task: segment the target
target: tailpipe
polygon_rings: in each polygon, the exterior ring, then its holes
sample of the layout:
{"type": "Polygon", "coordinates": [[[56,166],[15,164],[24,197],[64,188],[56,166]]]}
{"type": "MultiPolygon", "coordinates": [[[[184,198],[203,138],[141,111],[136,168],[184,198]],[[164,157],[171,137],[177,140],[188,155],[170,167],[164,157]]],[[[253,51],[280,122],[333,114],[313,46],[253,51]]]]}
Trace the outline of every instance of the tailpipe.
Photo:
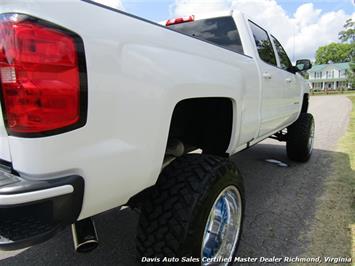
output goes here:
{"type": "Polygon", "coordinates": [[[87,253],[92,251],[97,248],[98,244],[98,239],[96,230],[95,225],[91,217],[85,219],[75,222],[77,223],[72,224],[72,232],[75,250],[79,253],[87,253]]]}

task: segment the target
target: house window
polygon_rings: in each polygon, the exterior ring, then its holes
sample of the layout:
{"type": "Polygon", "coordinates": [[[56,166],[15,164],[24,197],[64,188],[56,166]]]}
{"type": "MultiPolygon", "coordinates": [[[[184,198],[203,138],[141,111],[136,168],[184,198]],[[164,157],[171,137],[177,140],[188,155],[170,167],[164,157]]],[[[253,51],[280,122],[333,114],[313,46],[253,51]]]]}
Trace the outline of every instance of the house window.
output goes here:
{"type": "Polygon", "coordinates": [[[313,83],[313,87],[312,85],[313,89],[321,89],[322,87],[322,83],[317,82],[313,83]]]}

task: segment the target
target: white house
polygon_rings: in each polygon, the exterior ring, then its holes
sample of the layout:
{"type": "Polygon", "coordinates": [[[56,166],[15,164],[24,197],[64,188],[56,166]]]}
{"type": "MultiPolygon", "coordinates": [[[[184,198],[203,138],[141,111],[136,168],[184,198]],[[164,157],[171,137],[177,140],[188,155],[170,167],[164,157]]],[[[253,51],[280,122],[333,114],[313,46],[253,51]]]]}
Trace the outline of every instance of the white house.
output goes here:
{"type": "Polygon", "coordinates": [[[309,81],[310,85],[313,90],[328,90],[347,89],[351,89],[352,85],[347,81],[347,76],[350,71],[350,67],[349,63],[332,63],[328,64],[315,65],[308,71],[309,75],[309,81]]]}

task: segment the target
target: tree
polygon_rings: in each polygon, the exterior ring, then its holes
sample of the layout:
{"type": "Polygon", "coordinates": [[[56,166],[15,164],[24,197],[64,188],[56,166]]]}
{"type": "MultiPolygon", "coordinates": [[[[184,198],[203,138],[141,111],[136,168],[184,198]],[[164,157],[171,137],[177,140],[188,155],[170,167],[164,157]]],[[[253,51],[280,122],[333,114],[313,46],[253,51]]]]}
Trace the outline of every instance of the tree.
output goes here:
{"type": "Polygon", "coordinates": [[[347,74],[348,78],[348,82],[352,84],[352,87],[355,87],[355,24],[352,20],[350,17],[346,22],[344,26],[344,30],[338,33],[339,38],[343,43],[346,42],[350,43],[352,47],[352,52],[350,55],[351,60],[350,61],[350,69],[347,74]]]}
{"type": "Polygon", "coordinates": [[[330,62],[336,63],[349,62],[351,61],[352,57],[354,46],[353,44],[345,43],[332,43],[327,45],[319,47],[316,52],[316,64],[326,64],[330,62]]]}
{"type": "Polygon", "coordinates": [[[338,37],[339,35],[339,40],[342,42],[349,42],[351,43],[355,41],[355,24],[352,20],[352,18],[349,18],[344,25],[344,30],[339,32],[338,37]]]}

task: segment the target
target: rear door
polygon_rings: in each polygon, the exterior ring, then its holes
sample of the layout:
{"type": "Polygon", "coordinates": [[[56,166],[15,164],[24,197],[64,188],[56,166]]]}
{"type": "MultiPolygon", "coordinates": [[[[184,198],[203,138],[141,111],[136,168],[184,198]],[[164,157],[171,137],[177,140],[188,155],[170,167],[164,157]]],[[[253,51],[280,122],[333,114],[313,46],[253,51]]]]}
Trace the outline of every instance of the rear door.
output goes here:
{"type": "Polygon", "coordinates": [[[259,132],[259,136],[263,136],[279,128],[284,122],[285,113],[283,113],[284,105],[284,78],[280,74],[280,68],[278,70],[276,56],[271,41],[267,32],[259,26],[251,21],[248,22],[254,39],[257,52],[259,58],[256,58],[259,66],[262,77],[261,78],[261,84],[263,92],[261,102],[261,123],[259,132]]]}
{"type": "Polygon", "coordinates": [[[284,96],[285,122],[286,123],[292,122],[297,116],[299,112],[301,102],[300,101],[300,86],[297,85],[296,75],[292,71],[292,64],[286,52],[279,41],[273,36],[270,36],[274,44],[276,53],[278,60],[278,67],[283,70],[280,73],[283,79],[284,87],[284,96]]]}

